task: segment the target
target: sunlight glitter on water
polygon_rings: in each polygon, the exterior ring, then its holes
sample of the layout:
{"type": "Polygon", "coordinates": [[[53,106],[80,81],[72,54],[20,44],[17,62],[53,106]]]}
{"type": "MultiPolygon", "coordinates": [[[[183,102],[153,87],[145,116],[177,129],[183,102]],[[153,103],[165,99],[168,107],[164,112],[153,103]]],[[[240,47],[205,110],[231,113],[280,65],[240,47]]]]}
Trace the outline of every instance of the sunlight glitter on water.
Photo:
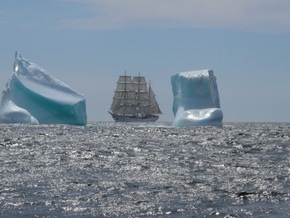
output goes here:
{"type": "Polygon", "coordinates": [[[1,125],[0,152],[1,173],[0,184],[0,214],[4,217],[33,216],[58,217],[86,217],[95,216],[126,217],[130,216],[181,217],[189,216],[204,217],[212,216],[223,217],[287,217],[290,213],[290,176],[290,123],[236,123],[226,124],[222,127],[207,127],[173,128],[169,125],[159,124],[155,126],[119,124],[110,123],[93,123],[84,127],[63,125],[1,125]]]}

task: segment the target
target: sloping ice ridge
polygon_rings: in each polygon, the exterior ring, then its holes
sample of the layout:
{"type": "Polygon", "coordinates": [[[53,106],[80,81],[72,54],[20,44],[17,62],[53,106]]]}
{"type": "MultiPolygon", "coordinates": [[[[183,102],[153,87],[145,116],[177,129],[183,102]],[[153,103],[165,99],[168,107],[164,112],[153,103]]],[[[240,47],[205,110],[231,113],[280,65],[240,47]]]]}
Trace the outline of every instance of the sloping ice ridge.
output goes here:
{"type": "Polygon", "coordinates": [[[6,85],[5,89],[2,93],[0,108],[0,122],[5,123],[20,123],[43,124],[61,124],[82,125],[86,125],[87,121],[86,108],[86,100],[83,96],[72,89],[67,85],[51,76],[45,70],[23,58],[17,51],[16,53],[13,68],[13,72],[6,85]]]}
{"type": "Polygon", "coordinates": [[[222,125],[223,113],[220,107],[220,102],[218,88],[216,80],[212,70],[201,70],[197,71],[191,71],[178,73],[171,76],[171,81],[173,96],[174,100],[172,110],[173,110],[174,118],[173,126],[179,127],[194,126],[215,125],[219,126],[222,125]]]}

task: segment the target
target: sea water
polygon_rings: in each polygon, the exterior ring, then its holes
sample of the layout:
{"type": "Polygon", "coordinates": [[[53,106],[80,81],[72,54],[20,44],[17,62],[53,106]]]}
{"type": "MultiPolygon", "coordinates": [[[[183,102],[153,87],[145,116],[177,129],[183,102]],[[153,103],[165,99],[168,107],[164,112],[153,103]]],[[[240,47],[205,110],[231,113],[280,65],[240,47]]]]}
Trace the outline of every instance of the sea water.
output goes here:
{"type": "Polygon", "coordinates": [[[173,128],[171,123],[137,124],[129,123],[97,122],[86,126],[54,125],[0,125],[0,217],[229,217],[290,217],[290,123],[226,123],[221,127],[199,127],[173,128]]]}

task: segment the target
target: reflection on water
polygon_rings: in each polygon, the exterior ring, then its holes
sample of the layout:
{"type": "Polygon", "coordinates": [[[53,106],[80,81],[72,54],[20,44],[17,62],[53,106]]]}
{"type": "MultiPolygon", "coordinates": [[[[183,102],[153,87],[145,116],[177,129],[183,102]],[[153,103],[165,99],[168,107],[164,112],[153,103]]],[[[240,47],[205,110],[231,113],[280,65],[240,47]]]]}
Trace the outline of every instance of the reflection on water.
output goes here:
{"type": "Polygon", "coordinates": [[[144,216],[157,217],[243,217],[247,216],[258,217],[290,217],[289,185],[290,157],[290,124],[284,123],[227,123],[222,127],[205,127],[173,128],[171,123],[152,123],[144,124],[104,122],[89,123],[86,127],[63,125],[1,125],[0,152],[0,214],[4,217],[26,216],[75,217],[107,216],[112,217],[144,216]]]}

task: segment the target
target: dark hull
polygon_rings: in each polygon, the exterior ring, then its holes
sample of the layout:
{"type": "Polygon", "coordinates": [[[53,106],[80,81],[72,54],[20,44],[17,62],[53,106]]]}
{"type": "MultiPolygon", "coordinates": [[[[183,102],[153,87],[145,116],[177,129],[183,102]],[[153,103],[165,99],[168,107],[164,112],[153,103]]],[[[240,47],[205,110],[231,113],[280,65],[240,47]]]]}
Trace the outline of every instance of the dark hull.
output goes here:
{"type": "Polygon", "coordinates": [[[154,122],[159,119],[159,116],[155,115],[152,115],[144,117],[131,116],[117,115],[112,115],[113,119],[117,122],[154,122]]]}

